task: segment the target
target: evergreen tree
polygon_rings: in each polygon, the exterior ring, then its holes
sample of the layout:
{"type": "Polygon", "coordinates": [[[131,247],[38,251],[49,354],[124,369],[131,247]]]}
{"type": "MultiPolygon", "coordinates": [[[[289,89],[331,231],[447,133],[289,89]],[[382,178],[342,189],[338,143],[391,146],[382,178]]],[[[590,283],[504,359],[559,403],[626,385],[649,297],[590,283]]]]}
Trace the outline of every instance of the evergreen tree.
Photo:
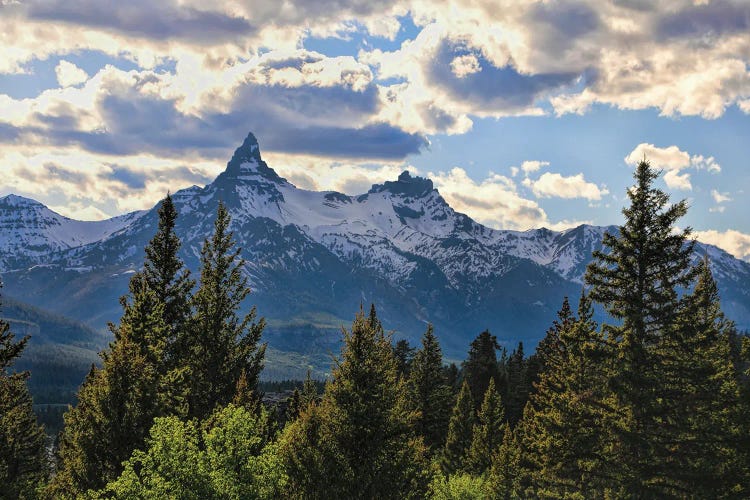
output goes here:
{"type": "Polygon", "coordinates": [[[340,361],[336,364],[320,405],[310,405],[296,422],[287,427],[281,448],[290,478],[289,496],[295,498],[420,498],[424,496],[428,482],[424,446],[421,438],[413,435],[411,414],[407,411],[405,382],[398,377],[390,339],[385,335],[373,310],[368,318],[361,312],[356,316],[350,332],[344,330],[344,345],[340,361]]]}
{"type": "Polygon", "coordinates": [[[226,207],[220,202],[212,238],[205,240],[201,253],[201,268],[200,285],[193,299],[194,312],[187,337],[181,343],[188,359],[188,376],[187,415],[191,418],[205,418],[217,407],[226,405],[232,400],[238,380],[244,372],[249,390],[255,391],[265,352],[265,344],[258,345],[266,321],[254,322],[256,311],[254,307],[243,318],[237,314],[243,302],[250,292],[246,278],[243,274],[244,260],[239,258],[240,250],[234,248],[233,233],[229,232],[230,217],[226,207]]]}
{"type": "Polygon", "coordinates": [[[475,419],[475,412],[470,389],[468,382],[464,380],[456,402],[453,408],[449,423],[448,432],[441,462],[442,470],[447,474],[468,470],[467,456],[472,443],[472,436],[475,419]]]}
{"type": "Polygon", "coordinates": [[[624,208],[625,223],[619,229],[619,235],[604,233],[603,250],[594,252],[594,260],[588,267],[585,278],[591,289],[591,299],[604,305],[610,316],[620,321],[620,325],[604,325],[604,330],[609,340],[616,344],[615,362],[609,380],[615,399],[614,413],[619,417],[610,426],[615,443],[611,463],[615,464],[619,494],[634,497],[649,497],[675,494],[662,480],[669,476],[673,457],[668,444],[678,438],[664,427],[664,423],[675,417],[662,403],[670,397],[669,383],[660,372],[670,354],[658,347],[666,341],[662,337],[675,335],[680,309],[679,290],[689,288],[697,272],[691,265],[694,242],[689,240],[690,229],[674,232],[676,223],[688,211],[685,200],[668,206],[669,196],[652,185],[659,174],[644,159],[637,167],[635,173],[636,185],[627,191],[631,206],[624,208]]]}
{"type": "Polygon", "coordinates": [[[394,346],[394,354],[397,364],[397,369],[399,376],[406,378],[409,376],[412,362],[414,357],[415,348],[411,346],[406,339],[399,339],[394,346]]]}
{"type": "Polygon", "coordinates": [[[524,356],[523,343],[519,342],[517,349],[513,351],[507,362],[507,381],[506,416],[508,421],[511,426],[515,426],[520,419],[529,396],[531,387],[530,386],[527,373],[527,361],[524,356]]]}
{"type": "Polygon", "coordinates": [[[65,414],[65,426],[59,439],[58,461],[59,469],[50,487],[50,494],[56,497],[77,496],[90,489],[99,489],[122,473],[122,463],[129,458],[133,451],[143,446],[154,419],[164,413],[162,380],[159,376],[158,367],[163,357],[167,328],[164,323],[163,306],[149,288],[142,274],[136,273],[130,281],[130,301],[123,299],[124,313],[119,326],[110,325],[115,338],[109,350],[102,353],[103,369],[93,367],[79,390],[77,406],[65,414]]]}
{"type": "Polygon", "coordinates": [[[185,267],[178,255],[181,243],[175,232],[176,219],[178,215],[170,194],[167,194],[166,198],[162,201],[158,212],[159,218],[157,232],[145,248],[146,258],[144,264],[143,274],[148,286],[154,293],[158,301],[164,304],[163,314],[165,323],[169,329],[168,347],[171,348],[177,336],[183,332],[190,315],[190,293],[196,282],[190,278],[190,272],[185,267]]]}
{"type": "Polygon", "coordinates": [[[662,336],[658,347],[664,363],[661,377],[668,382],[662,413],[671,417],[662,421],[662,431],[677,437],[668,444],[672,459],[666,464],[668,473],[659,479],[665,488],[705,498],[735,497],[748,495],[748,474],[741,462],[741,449],[743,420],[738,379],[731,353],[730,336],[734,325],[723,316],[719,302],[719,292],[706,259],[698,266],[699,274],[694,291],[686,295],[681,305],[682,311],[675,334],[662,336]]]}
{"type": "Polygon", "coordinates": [[[505,426],[502,443],[497,453],[493,456],[490,471],[487,482],[487,497],[499,500],[508,500],[522,498],[520,481],[521,473],[520,466],[521,452],[517,441],[515,435],[509,426],[505,426]]]}
{"type": "Polygon", "coordinates": [[[591,303],[583,292],[578,309],[578,318],[574,317],[566,297],[557,319],[548,331],[539,355],[542,368],[536,388],[524,413],[521,433],[524,453],[522,476],[530,477],[532,490],[530,496],[546,498],[603,497],[602,475],[607,470],[601,458],[605,445],[607,404],[606,367],[609,351],[602,335],[597,332],[597,325],[592,319],[591,303]]]}
{"type": "Polygon", "coordinates": [[[470,470],[475,474],[483,474],[490,466],[494,455],[500,446],[505,424],[503,405],[496,389],[494,380],[490,379],[489,385],[485,394],[482,405],[472,432],[472,440],[467,459],[470,470]]]}
{"type": "Polygon", "coordinates": [[[426,445],[430,451],[441,449],[445,442],[451,407],[451,390],[444,377],[442,361],[442,352],[438,341],[434,334],[433,327],[429,325],[422,339],[422,348],[414,355],[409,383],[409,403],[412,410],[416,412],[415,428],[418,434],[422,436],[426,445]]]}
{"type": "Polygon", "coordinates": [[[38,487],[46,480],[48,469],[45,446],[45,436],[43,428],[38,424],[32,408],[32,399],[25,384],[29,373],[11,373],[12,364],[20,356],[30,337],[16,341],[8,322],[0,319],[0,486],[0,498],[6,499],[27,498],[34,498],[38,487]]]}
{"type": "Polygon", "coordinates": [[[495,379],[496,386],[498,382],[498,365],[496,352],[499,348],[496,337],[491,335],[489,331],[485,330],[471,343],[468,359],[464,362],[463,367],[464,376],[468,383],[470,388],[473,401],[482,401],[489,385],[490,379],[495,379]]]}

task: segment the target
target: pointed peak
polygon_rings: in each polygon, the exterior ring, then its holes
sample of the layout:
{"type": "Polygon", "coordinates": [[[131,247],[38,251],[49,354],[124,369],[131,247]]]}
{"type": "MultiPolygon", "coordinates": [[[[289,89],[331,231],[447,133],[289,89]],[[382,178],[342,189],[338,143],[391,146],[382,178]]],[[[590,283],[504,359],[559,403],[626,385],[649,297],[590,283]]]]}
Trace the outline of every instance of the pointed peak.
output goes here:
{"type": "Polygon", "coordinates": [[[262,160],[258,141],[254,134],[249,133],[241,145],[235,151],[227,166],[225,173],[228,177],[234,178],[238,178],[245,175],[255,176],[259,176],[278,183],[286,181],[282,178],[262,160]]]}
{"type": "Polygon", "coordinates": [[[42,207],[46,208],[43,204],[33,199],[13,194],[9,194],[3,197],[0,197],[0,205],[7,207],[19,208],[26,207],[42,207]]]}
{"type": "Polygon", "coordinates": [[[412,176],[410,172],[406,170],[401,173],[396,181],[387,181],[383,184],[377,184],[372,186],[370,193],[376,193],[386,191],[396,194],[413,197],[421,197],[430,193],[434,188],[433,182],[429,179],[417,176],[412,176]]]}

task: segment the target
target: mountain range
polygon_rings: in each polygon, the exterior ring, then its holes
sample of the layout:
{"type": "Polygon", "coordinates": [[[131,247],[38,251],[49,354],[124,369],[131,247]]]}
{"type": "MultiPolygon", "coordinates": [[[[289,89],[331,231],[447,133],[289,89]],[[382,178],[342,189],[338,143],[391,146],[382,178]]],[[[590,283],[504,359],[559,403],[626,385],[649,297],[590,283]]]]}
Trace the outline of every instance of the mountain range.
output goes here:
{"type": "MultiPolygon", "coordinates": [[[[491,229],[452,209],[429,179],[413,176],[408,171],[355,197],[334,191],[319,192],[297,188],[263,162],[256,139],[251,133],[234,153],[224,172],[205,187],[194,186],[172,194],[179,215],[176,230],[183,242],[181,258],[197,276],[201,244],[211,232],[219,200],[227,206],[252,290],[249,300],[269,322],[264,336],[274,350],[321,360],[320,355],[338,349],[341,325],[348,325],[359,307],[375,303],[385,326],[413,342],[420,337],[427,323],[432,323],[449,358],[463,359],[471,339],[487,328],[503,343],[525,342],[534,345],[544,334],[565,296],[578,297],[592,251],[600,248],[603,234],[618,228],[584,225],[561,232],[543,228],[524,231],[491,229]]],[[[5,285],[4,293],[16,300],[81,322],[101,331],[108,321],[117,321],[121,311],[117,298],[126,292],[129,276],[142,266],[145,246],[156,230],[158,207],[97,222],[73,221],[28,198],[12,195],[0,199],[0,269],[5,285]]],[[[696,260],[707,254],[721,291],[723,311],[743,329],[750,329],[750,264],[712,245],[696,244],[696,260]]]]}

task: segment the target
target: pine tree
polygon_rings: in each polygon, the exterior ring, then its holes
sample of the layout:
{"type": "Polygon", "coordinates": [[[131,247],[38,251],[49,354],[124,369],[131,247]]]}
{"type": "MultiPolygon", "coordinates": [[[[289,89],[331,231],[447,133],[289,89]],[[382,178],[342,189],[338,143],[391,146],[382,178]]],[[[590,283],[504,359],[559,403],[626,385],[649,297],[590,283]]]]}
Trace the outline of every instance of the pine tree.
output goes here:
{"type": "Polygon", "coordinates": [[[587,296],[582,293],[578,309],[578,319],[574,316],[566,298],[555,322],[548,332],[539,355],[542,368],[536,388],[524,413],[521,432],[524,454],[522,462],[523,475],[531,478],[531,496],[547,498],[590,497],[595,498],[603,496],[603,485],[600,475],[605,470],[601,457],[605,444],[604,438],[606,434],[604,410],[609,393],[606,384],[606,364],[609,354],[604,338],[597,330],[597,324],[592,320],[593,312],[587,296]]]}
{"type": "Polygon", "coordinates": [[[429,325],[422,339],[422,347],[416,354],[413,361],[409,381],[409,401],[411,409],[416,412],[415,428],[418,434],[422,436],[429,450],[434,452],[444,445],[446,436],[451,407],[451,390],[444,377],[442,361],[442,352],[438,341],[434,334],[433,327],[429,325]]]}
{"type": "Polygon", "coordinates": [[[521,473],[520,466],[521,452],[515,435],[509,426],[505,426],[502,443],[499,449],[492,458],[492,462],[487,482],[488,497],[499,500],[508,500],[522,498],[520,481],[521,473]]]}
{"type": "Polygon", "coordinates": [[[441,467],[446,474],[468,470],[467,456],[472,443],[472,436],[475,419],[475,410],[468,381],[464,380],[449,421],[448,432],[441,462],[441,467]]]}
{"type": "Polygon", "coordinates": [[[169,193],[162,202],[158,211],[159,217],[157,232],[145,248],[146,259],[144,265],[143,275],[149,288],[154,292],[158,301],[164,304],[164,323],[168,326],[170,338],[167,343],[170,348],[178,335],[183,331],[190,316],[190,293],[196,282],[190,278],[190,272],[185,267],[178,255],[181,243],[175,232],[176,219],[178,214],[169,193]]]}
{"type": "Polygon", "coordinates": [[[426,472],[425,449],[421,439],[413,434],[411,416],[406,407],[406,383],[398,377],[390,340],[384,333],[373,310],[368,318],[360,311],[352,325],[351,332],[344,330],[344,345],[341,358],[336,364],[320,404],[309,406],[295,423],[288,426],[282,439],[281,452],[287,466],[290,479],[289,496],[295,498],[420,498],[424,496],[428,481],[426,472]]]}
{"type": "Polygon", "coordinates": [[[674,335],[663,335],[658,347],[664,363],[662,378],[669,382],[662,412],[671,417],[662,421],[662,431],[677,437],[669,442],[667,451],[673,459],[665,465],[667,473],[660,480],[665,488],[702,497],[737,497],[747,493],[748,475],[741,462],[742,423],[738,378],[731,353],[730,335],[733,329],[732,323],[724,318],[719,302],[719,293],[706,257],[698,267],[699,275],[694,291],[683,298],[680,318],[674,335]]]}
{"type": "Polygon", "coordinates": [[[192,318],[188,335],[181,343],[189,360],[189,393],[187,397],[188,413],[189,418],[205,418],[216,408],[227,404],[232,400],[237,382],[244,372],[250,390],[255,390],[265,354],[265,344],[258,345],[265,323],[263,319],[255,323],[256,311],[254,307],[243,318],[237,314],[250,291],[246,278],[243,274],[244,260],[239,258],[240,250],[234,248],[233,233],[229,232],[230,217],[226,207],[220,202],[212,238],[205,240],[201,253],[201,268],[200,285],[193,299],[194,314],[192,318]]]}
{"type": "Polygon", "coordinates": [[[523,343],[519,342],[517,349],[513,351],[507,362],[507,383],[506,414],[507,420],[511,426],[515,426],[518,421],[521,417],[531,389],[528,378],[527,369],[527,361],[524,356],[523,343]]]}
{"type": "Polygon", "coordinates": [[[109,349],[101,354],[103,365],[101,369],[93,367],[79,390],[77,406],[69,410],[65,417],[65,426],[60,437],[58,455],[59,469],[49,489],[51,496],[77,496],[90,489],[99,489],[122,473],[122,463],[129,458],[133,451],[143,446],[154,419],[165,412],[162,383],[157,370],[161,361],[168,328],[164,323],[163,305],[149,288],[142,273],[136,273],[130,281],[130,301],[123,299],[124,314],[118,326],[110,325],[115,338],[109,349]]]}
{"type": "Polygon", "coordinates": [[[46,480],[48,469],[45,446],[45,436],[43,428],[38,423],[32,407],[32,399],[25,384],[29,373],[14,373],[10,371],[13,363],[20,356],[30,337],[16,341],[8,322],[0,319],[0,486],[0,498],[34,498],[36,490],[46,480]]]}
{"type": "Polygon", "coordinates": [[[496,386],[498,383],[498,364],[496,352],[499,348],[496,337],[491,335],[489,331],[485,330],[471,343],[468,359],[463,363],[463,370],[465,378],[468,382],[470,388],[473,401],[482,401],[489,385],[490,379],[495,379],[496,386]]]}
{"type": "Polygon", "coordinates": [[[406,378],[409,376],[412,362],[413,361],[415,348],[411,346],[406,339],[399,339],[394,346],[394,356],[396,357],[397,365],[397,369],[399,376],[406,378]]]}
{"type": "Polygon", "coordinates": [[[490,379],[489,385],[485,394],[472,434],[472,439],[467,458],[470,471],[477,475],[485,473],[491,464],[494,455],[500,447],[505,424],[503,405],[496,389],[494,380],[490,379]]]}
{"type": "Polygon", "coordinates": [[[676,437],[664,431],[664,422],[672,418],[661,403],[669,396],[668,383],[660,372],[666,353],[658,348],[663,336],[673,335],[680,311],[679,289],[689,288],[697,272],[691,265],[694,242],[689,240],[690,229],[674,232],[677,221],[688,211],[685,200],[668,206],[669,196],[652,185],[659,174],[644,160],[637,167],[635,173],[636,185],[627,191],[631,206],[624,208],[625,223],[619,229],[619,235],[605,233],[602,251],[594,251],[594,260],[588,267],[585,278],[591,287],[590,297],[603,305],[610,316],[622,322],[618,325],[603,325],[607,338],[616,344],[616,361],[608,381],[616,398],[614,413],[619,416],[611,425],[614,441],[612,463],[617,463],[618,486],[622,495],[644,497],[674,494],[661,486],[663,478],[668,476],[672,458],[668,443],[676,437]]]}

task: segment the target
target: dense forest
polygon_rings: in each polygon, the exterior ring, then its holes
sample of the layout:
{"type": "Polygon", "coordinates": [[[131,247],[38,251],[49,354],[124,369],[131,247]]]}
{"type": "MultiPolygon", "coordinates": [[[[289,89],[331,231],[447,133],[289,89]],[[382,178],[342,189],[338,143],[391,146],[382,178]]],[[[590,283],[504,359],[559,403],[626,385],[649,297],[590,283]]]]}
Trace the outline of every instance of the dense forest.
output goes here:
{"type": "Polygon", "coordinates": [[[644,160],[637,167],[619,235],[606,234],[602,251],[595,253],[579,297],[565,299],[536,351],[527,357],[521,344],[508,352],[488,330],[476,336],[462,365],[445,365],[436,333],[428,325],[418,349],[395,339],[382,326],[375,306],[359,309],[350,327],[342,329],[343,345],[329,380],[260,386],[266,346],[260,342],[265,322],[255,312],[239,314],[250,290],[231,234],[228,212],[220,204],[213,235],[203,243],[200,274],[195,280],[177,256],[181,244],[174,231],[177,214],[169,196],[161,203],[158,231],[148,245],[143,269],[132,277],[119,324],[110,326],[115,340],[101,354],[101,368],[92,367],[78,391],[76,405],[68,408],[50,460],[43,427],[35,419],[24,373],[12,370],[28,339],[16,339],[5,322],[0,329],[0,498],[375,499],[400,498],[750,498],[750,343],[721,312],[718,290],[706,260],[694,262],[690,229],[676,229],[687,202],[670,203],[667,195],[653,185],[659,174],[644,160]],[[269,405],[263,389],[290,392],[283,405],[269,405]],[[592,319],[594,306],[605,309],[612,321],[600,325],[592,319]]]}

